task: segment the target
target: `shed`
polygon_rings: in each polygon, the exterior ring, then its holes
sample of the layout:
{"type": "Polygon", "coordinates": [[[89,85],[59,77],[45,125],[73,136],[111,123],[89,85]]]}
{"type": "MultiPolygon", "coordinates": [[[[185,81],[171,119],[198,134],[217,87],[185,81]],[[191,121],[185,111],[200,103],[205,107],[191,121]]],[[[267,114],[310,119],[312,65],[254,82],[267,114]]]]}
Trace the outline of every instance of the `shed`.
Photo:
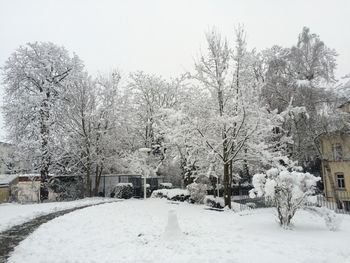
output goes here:
{"type": "Polygon", "coordinates": [[[7,202],[10,200],[11,194],[11,188],[12,186],[17,184],[18,182],[18,175],[12,174],[0,174],[0,203],[7,202]]]}

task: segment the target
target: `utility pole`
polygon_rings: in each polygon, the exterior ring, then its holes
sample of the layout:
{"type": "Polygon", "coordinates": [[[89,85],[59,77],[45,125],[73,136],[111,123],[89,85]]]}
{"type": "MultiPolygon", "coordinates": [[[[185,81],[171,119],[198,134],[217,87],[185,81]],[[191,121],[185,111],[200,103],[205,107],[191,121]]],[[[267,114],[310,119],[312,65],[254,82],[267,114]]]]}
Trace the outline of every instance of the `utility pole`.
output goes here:
{"type": "Polygon", "coordinates": [[[151,149],[149,148],[140,148],[139,151],[142,155],[143,159],[143,167],[142,172],[143,170],[144,186],[144,199],[148,198],[147,197],[147,178],[149,173],[149,169],[148,165],[147,160],[151,151],[151,149]]]}

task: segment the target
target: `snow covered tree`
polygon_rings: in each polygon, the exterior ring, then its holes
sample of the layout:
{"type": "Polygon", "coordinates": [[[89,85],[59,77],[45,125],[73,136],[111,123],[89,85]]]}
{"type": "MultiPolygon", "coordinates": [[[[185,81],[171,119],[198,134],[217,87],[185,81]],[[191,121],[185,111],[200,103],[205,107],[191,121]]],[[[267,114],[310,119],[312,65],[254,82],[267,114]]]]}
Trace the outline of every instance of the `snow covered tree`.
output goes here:
{"type": "Polygon", "coordinates": [[[320,177],[316,177],[311,174],[289,169],[285,166],[279,166],[276,168],[272,168],[264,173],[254,175],[253,180],[254,189],[250,193],[251,197],[265,197],[266,201],[271,202],[276,206],[279,223],[282,227],[287,228],[290,226],[291,221],[297,210],[303,207],[307,201],[308,197],[315,193],[316,184],[320,179],[320,177]]]}
{"type": "Polygon", "coordinates": [[[97,92],[96,108],[95,129],[94,144],[95,142],[95,182],[94,195],[98,195],[98,189],[100,182],[101,176],[104,170],[108,170],[113,167],[113,163],[119,155],[119,151],[123,148],[119,145],[120,139],[123,135],[122,129],[120,126],[118,117],[120,112],[121,107],[123,107],[122,100],[122,96],[119,85],[121,77],[118,71],[113,71],[112,73],[106,76],[100,76],[97,80],[97,84],[96,88],[97,92]]]}
{"type": "MultiPolygon", "coordinates": [[[[165,135],[161,119],[165,110],[175,109],[180,102],[182,97],[182,83],[184,78],[182,77],[170,80],[169,81],[157,76],[148,74],[141,72],[131,73],[128,88],[130,96],[130,102],[133,108],[131,109],[133,121],[132,130],[136,136],[138,148],[146,147],[151,149],[152,158],[149,158],[155,163],[151,165],[157,167],[156,174],[160,173],[160,168],[164,167],[164,163],[166,156],[166,152],[169,152],[165,140],[165,135]]],[[[138,149],[134,149],[131,153],[134,151],[138,149]]]]}
{"type": "Polygon", "coordinates": [[[325,115],[321,116],[325,108],[332,108],[339,103],[338,97],[334,91],[335,83],[334,71],[336,67],[335,59],[337,54],[334,50],[329,48],[321,41],[319,36],[310,32],[311,31],[305,26],[298,38],[297,44],[290,48],[284,48],[275,46],[267,50],[262,51],[259,56],[260,63],[257,63],[256,72],[264,80],[264,84],[262,94],[270,109],[277,109],[279,114],[289,107],[299,107],[304,108],[305,115],[301,115],[297,118],[289,118],[285,123],[284,128],[287,133],[293,138],[293,142],[290,146],[290,157],[298,162],[305,168],[311,168],[315,162],[317,157],[320,157],[316,140],[319,135],[324,132],[324,127],[325,115]]]}
{"type": "MultiPolygon", "coordinates": [[[[231,56],[231,51],[228,47],[227,41],[222,39],[221,35],[214,30],[212,32],[208,32],[206,36],[208,47],[208,51],[207,56],[202,56],[195,66],[196,72],[195,78],[208,89],[209,93],[208,100],[211,100],[211,106],[217,109],[211,112],[207,107],[199,114],[208,118],[208,122],[200,124],[197,128],[198,133],[204,138],[207,146],[219,156],[223,163],[224,169],[224,193],[225,205],[231,207],[231,187],[229,171],[229,163],[232,157],[231,156],[235,151],[233,141],[229,137],[229,131],[234,129],[244,123],[244,118],[236,119],[238,116],[237,111],[230,114],[232,110],[228,110],[225,102],[229,100],[235,100],[231,91],[231,82],[228,70],[231,56]],[[210,131],[210,135],[216,135],[214,140],[210,140],[205,132],[211,128],[215,129],[210,131]],[[219,121],[214,123],[209,121],[214,119],[219,121]]],[[[244,140],[236,148],[243,148],[244,140]]]]}
{"type": "Polygon", "coordinates": [[[71,83],[70,93],[62,112],[61,120],[62,134],[60,138],[62,167],[66,173],[73,173],[82,174],[84,181],[85,195],[97,195],[100,181],[103,172],[112,168],[121,148],[119,142],[124,133],[121,130],[118,120],[119,110],[122,105],[120,92],[118,88],[120,77],[119,73],[115,71],[106,76],[100,76],[94,80],[85,73],[77,80],[71,83]]]}
{"type": "Polygon", "coordinates": [[[160,109],[174,107],[178,102],[179,97],[178,90],[179,85],[174,81],[173,83],[165,81],[162,77],[151,75],[141,72],[138,72],[130,74],[129,88],[133,98],[133,103],[137,111],[137,120],[139,124],[139,129],[138,133],[142,136],[144,147],[151,147],[155,144],[158,144],[160,138],[156,138],[154,131],[154,127],[155,119],[160,109]]]}
{"type": "Polygon", "coordinates": [[[4,108],[5,118],[9,135],[9,139],[15,143],[23,153],[31,156],[34,171],[39,171],[43,181],[47,180],[53,160],[52,156],[54,146],[53,142],[57,119],[56,113],[61,101],[65,100],[69,82],[75,77],[76,73],[81,71],[83,66],[79,59],[75,54],[72,58],[66,49],[58,46],[52,43],[41,43],[35,42],[19,47],[9,58],[6,62],[3,71],[6,98],[4,108]]]}
{"type": "Polygon", "coordinates": [[[274,150],[264,141],[272,136],[275,125],[279,118],[274,111],[266,109],[261,98],[261,80],[255,76],[254,66],[256,62],[255,54],[246,50],[243,29],[238,27],[236,34],[236,49],[234,53],[228,46],[227,42],[215,30],[207,34],[208,52],[206,56],[201,56],[195,66],[196,72],[193,76],[202,88],[200,96],[198,93],[195,109],[189,110],[193,122],[194,128],[201,139],[202,147],[207,149],[208,154],[214,153],[216,157],[223,164],[223,180],[225,205],[231,207],[231,187],[234,169],[248,169],[248,161],[260,162],[269,150],[274,150]]]}
{"type": "Polygon", "coordinates": [[[171,108],[160,110],[157,118],[156,127],[156,133],[161,134],[164,139],[164,144],[166,148],[166,161],[170,160],[170,163],[179,166],[181,172],[180,176],[185,186],[193,182],[197,175],[198,170],[201,165],[201,160],[206,156],[202,148],[197,146],[200,144],[196,135],[197,132],[186,109],[186,104],[193,102],[191,93],[187,93],[190,101],[182,101],[180,108],[183,106],[183,109],[171,108]]]}

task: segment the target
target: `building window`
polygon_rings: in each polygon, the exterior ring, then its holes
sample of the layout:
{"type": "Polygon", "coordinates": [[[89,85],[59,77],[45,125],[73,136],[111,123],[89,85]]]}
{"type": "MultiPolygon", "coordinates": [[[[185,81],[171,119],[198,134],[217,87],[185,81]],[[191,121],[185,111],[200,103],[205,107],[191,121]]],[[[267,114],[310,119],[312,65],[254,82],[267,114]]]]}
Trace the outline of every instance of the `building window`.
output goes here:
{"type": "Polygon", "coordinates": [[[342,173],[338,173],[334,174],[336,175],[337,187],[339,188],[343,188],[341,189],[345,188],[345,183],[344,174],[342,173]]]}
{"type": "Polygon", "coordinates": [[[342,152],[342,148],[341,144],[337,143],[336,144],[332,144],[332,149],[333,157],[334,161],[338,161],[342,160],[343,153],[342,152]]]}

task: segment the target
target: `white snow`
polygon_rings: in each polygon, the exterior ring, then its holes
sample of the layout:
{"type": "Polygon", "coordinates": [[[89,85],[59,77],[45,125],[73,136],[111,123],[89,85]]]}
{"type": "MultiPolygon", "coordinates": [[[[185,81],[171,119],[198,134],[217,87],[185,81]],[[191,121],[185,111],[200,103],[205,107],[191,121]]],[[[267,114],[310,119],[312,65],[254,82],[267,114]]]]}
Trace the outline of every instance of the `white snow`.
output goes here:
{"type": "Polygon", "coordinates": [[[304,211],[298,211],[295,217],[293,230],[282,229],[276,222],[273,209],[258,209],[235,213],[231,211],[225,211],[221,212],[205,210],[204,206],[170,202],[164,199],[151,199],[145,200],[129,200],[122,202],[105,204],[76,211],[57,218],[41,226],[17,246],[8,263],[72,262],[81,263],[92,262],[147,262],[151,263],[176,262],[195,262],[202,263],[207,262],[258,263],[327,263],[331,262],[342,263],[348,263],[350,258],[350,216],[341,215],[343,222],[339,230],[334,232],[328,230],[322,218],[304,211]],[[170,246],[163,238],[165,228],[167,224],[169,210],[175,210],[179,227],[184,235],[170,246]]]}
{"type": "Polygon", "coordinates": [[[26,204],[10,203],[6,203],[0,204],[0,232],[5,230],[16,225],[21,224],[43,215],[49,214],[49,213],[62,210],[92,204],[96,204],[114,200],[117,199],[103,198],[86,198],[80,200],[65,202],[57,202],[34,204],[26,204]]]}

